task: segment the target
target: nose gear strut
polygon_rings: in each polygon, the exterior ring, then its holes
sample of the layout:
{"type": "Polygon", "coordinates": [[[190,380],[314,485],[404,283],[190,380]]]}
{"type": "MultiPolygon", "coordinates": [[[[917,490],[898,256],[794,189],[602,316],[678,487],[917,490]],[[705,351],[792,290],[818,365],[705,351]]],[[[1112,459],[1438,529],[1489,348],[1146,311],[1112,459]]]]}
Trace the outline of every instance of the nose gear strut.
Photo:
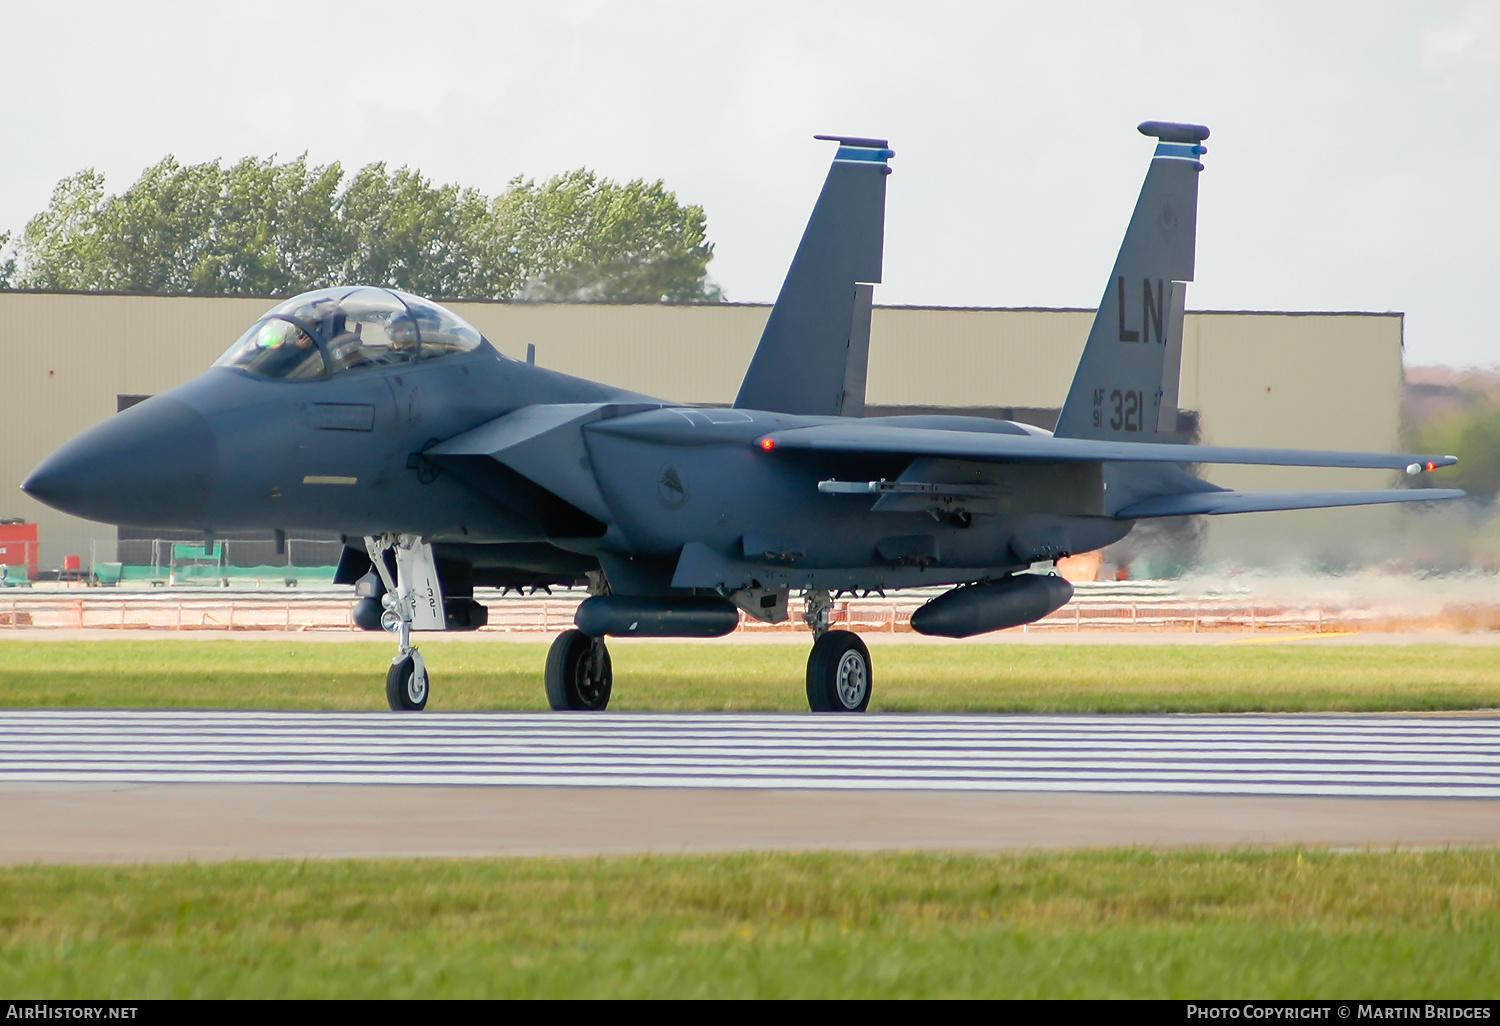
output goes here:
{"type": "Polygon", "coordinates": [[[392,711],[419,711],[425,708],[430,692],[428,673],[423,658],[411,641],[412,629],[444,629],[443,602],[431,546],[414,534],[383,534],[365,537],[367,553],[384,586],[382,625],[390,623],[397,635],[398,651],[387,674],[386,687],[388,703],[392,711]],[[397,570],[394,579],[386,560],[386,552],[394,553],[397,570]]]}

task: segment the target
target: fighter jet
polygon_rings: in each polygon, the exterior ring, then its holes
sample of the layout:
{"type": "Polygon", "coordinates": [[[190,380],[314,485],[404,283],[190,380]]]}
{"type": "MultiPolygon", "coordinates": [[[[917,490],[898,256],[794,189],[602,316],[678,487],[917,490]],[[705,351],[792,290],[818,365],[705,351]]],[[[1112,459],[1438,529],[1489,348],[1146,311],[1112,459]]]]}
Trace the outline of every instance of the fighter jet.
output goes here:
{"type": "Polygon", "coordinates": [[[885,139],[817,135],[837,146],[829,173],[732,408],[680,405],[509,359],[442,305],[392,289],[358,286],[311,291],[273,307],[203,375],[102,422],[49,456],[21,487],[61,511],[109,523],[205,530],[336,530],[346,538],[336,582],[354,585],[358,625],[395,633],[398,651],[385,678],[391,710],[423,710],[432,682],[412,632],[476,629],[487,621],[474,587],[587,587],[575,624],[551,645],[543,677],[552,709],[604,710],[613,690],[607,637],[718,637],[735,630],[741,614],[772,623],[789,619],[791,591],[800,592],[813,639],[805,681],[811,710],[863,712],[872,698],[872,659],[858,634],[829,628],[834,594],[952,585],[913,614],[914,631],[960,638],[1033,622],[1067,603],[1072,586],[1045,569],[1054,560],[1119,541],[1142,519],[1456,498],[1464,493],[1440,488],[1245,494],[1215,486],[1188,472],[1195,463],[1392,469],[1415,475],[1457,462],[1452,456],[1189,446],[1176,431],[1185,288],[1194,275],[1197,198],[1207,127],[1151,121],[1138,127],[1157,144],[1056,429],[965,416],[862,416],[874,284],[881,282],[885,201],[892,151],[885,139]]]}

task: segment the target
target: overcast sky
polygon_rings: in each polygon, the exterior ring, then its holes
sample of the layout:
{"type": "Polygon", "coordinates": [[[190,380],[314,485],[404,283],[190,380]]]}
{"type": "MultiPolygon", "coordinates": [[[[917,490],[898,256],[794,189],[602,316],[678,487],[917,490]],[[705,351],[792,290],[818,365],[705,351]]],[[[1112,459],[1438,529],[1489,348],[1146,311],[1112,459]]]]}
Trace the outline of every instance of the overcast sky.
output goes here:
{"type": "Polygon", "coordinates": [[[704,205],[717,256],[709,269],[733,301],[773,300],[832,153],[814,132],[888,136],[897,155],[889,185],[885,275],[877,303],[1096,306],[1153,146],[1134,130],[1146,118],[1202,122],[1213,129],[1201,189],[1197,281],[1188,291],[1191,308],[1405,311],[1408,363],[1500,364],[1495,282],[1500,272],[1500,3],[846,3],[317,3],[0,3],[0,228],[20,229],[63,175],[93,165],[116,192],[168,152],[185,161],[308,153],[315,162],[410,164],[434,178],[498,192],[513,175],[544,176],[584,164],[614,178],[661,178],[685,201],[704,205]]]}

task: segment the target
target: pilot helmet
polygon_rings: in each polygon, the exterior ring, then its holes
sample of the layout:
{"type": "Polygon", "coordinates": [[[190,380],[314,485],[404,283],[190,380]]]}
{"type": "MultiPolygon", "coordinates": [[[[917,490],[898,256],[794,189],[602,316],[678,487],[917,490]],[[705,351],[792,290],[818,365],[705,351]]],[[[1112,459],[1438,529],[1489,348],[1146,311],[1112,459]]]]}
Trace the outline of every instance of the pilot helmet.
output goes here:
{"type": "Polygon", "coordinates": [[[292,342],[297,331],[296,327],[288,321],[277,319],[271,319],[261,326],[255,337],[255,346],[264,349],[277,348],[292,342]]]}
{"type": "Polygon", "coordinates": [[[417,345],[420,340],[420,334],[416,320],[408,313],[403,312],[391,317],[386,323],[385,329],[393,344],[400,346],[417,345]]]}

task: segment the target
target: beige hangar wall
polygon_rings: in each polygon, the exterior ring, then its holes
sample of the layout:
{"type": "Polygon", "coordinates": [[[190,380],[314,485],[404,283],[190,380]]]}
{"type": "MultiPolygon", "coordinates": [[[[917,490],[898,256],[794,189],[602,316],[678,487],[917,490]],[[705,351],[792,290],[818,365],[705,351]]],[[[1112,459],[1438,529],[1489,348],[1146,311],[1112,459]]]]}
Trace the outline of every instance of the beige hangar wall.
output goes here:
{"type": "MultiPolygon", "coordinates": [[[[19,492],[19,483],[34,465],[70,437],[113,414],[119,394],[156,394],[200,374],[271,304],[267,299],[0,293],[0,515],[38,522],[44,567],[56,567],[65,553],[113,559],[115,530],[54,512],[19,492]]],[[[1401,315],[1191,312],[1185,324],[1181,406],[1200,411],[1203,441],[1220,444],[1394,450],[1400,441],[1401,315]]],[[[458,302],[449,304],[508,355],[523,359],[529,342],[539,364],[685,403],[731,403],[769,312],[768,305],[634,306],[458,302]]],[[[878,307],[874,312],[867,397],[874,406],[1055,407],[1062,404],[1093,315],[1079,310],[878,307]]],[[[1209,553],[1291,537],[1305,544],[1388,529],[1392,514],[1386,510],[1344,510],[1215,518],[1209,534],[1209,553]]],[[[1392,481],[1385,472],[1213,467],[1206,474],[1214,482],[1241,488],[1383,487],[1392,481]]]]}

